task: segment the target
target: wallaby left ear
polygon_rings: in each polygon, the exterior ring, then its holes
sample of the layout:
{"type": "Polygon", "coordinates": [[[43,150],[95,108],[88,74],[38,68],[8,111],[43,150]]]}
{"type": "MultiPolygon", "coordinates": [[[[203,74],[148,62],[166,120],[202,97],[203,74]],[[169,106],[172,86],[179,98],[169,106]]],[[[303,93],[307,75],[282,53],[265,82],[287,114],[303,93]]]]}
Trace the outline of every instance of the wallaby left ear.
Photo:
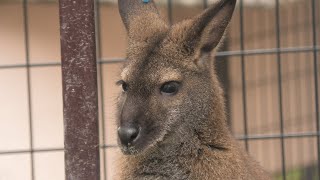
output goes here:
{"type": "Polygon", "coordinates": [[[149,0],[145,1],[141,0],[118,0],[118,5],[120,14],[124,24],[128,33],[129,39],[132,41],[139,41],[141,42],[154,39],[160,34],[167,31],[168,29],[166,22],[164,22],[160,16],[155,4],[153,0],[149,0]]]}
{"type": "Polygon", "coordinates": [[[236,2],[236,0],[222,0],[215,4],[206,10],[201,14],[192,20],[191,25],[187,31],[184,37],[183,43],[189,50],[191,49],[194,51],[191,53],[195,53],[195,51],[202,53],[200,54],[206,53],[210,53],[219,43],[224,34],[227,27],[232,17],[236,2]]]}

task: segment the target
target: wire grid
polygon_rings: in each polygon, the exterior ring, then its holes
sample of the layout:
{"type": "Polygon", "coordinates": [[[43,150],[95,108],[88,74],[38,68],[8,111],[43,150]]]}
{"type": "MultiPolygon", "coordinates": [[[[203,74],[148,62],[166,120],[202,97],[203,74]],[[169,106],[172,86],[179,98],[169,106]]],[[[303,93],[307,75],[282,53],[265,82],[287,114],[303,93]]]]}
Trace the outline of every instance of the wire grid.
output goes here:
{"type": "MultiPolygon", "coordinates": [[[[243,0],[239,0],[239,10],[240,14],[239,18],[240,26],[239,32],[240,38],[240,51],[226,51],[217,53],[217,57],[240,57],[241,63],[242,93],[243,97],[244,135],[242,136],[238,136],[237,139],[244,141],[246,149],[249,150],[249,141],[271,139],[279,139],[281,144],[282,179],[287,180],[286,170],[285,147],[284,139],[296,138],[315,137],[317,138],[317,156],[318,172],[320,172],[319,164],[320,160],[320,124],[319,101],[318,58],[317,54],[320,49],[317,42],[317,38],[318,36],[316,28],[317,24],[316,11],[316,0],[309,0],[312,7],[312,30],[313,42],[312,46],[305,46],[285,48],[281,48],[280,9],[280,4],[279,0],[275,0],[275,23],[276,41],[275,48],[269,49],[263,49],[245,50],[244,27],[244,9],[243,0]],[[291,53],[301,53],[303,52],[308,52],[313,54],[314,72],[315,103],[316,113],[315,123],[317,132],[309,132],[288,134],[284,132],[283,103],[283,94],[281,70],[282,63],[281,55],[291,53]],[[246,65],[246,57],[254,55],[264,55],[267,54],[271,54],[276,55],[277,61],[279,105],[280,119],[280,134],[264,135],[249,135],[248,131],[247,102],[246,65]]],[[[25,64],[9,65],[1,65],[0,69],[26,68],[27,86],[29,115],[30,149],[15,151],[0,151],[0,155],[13,154],[30,154],[31,172],[32,180],[35,179],[34,174],[34,153],[45,152],[60,152],[65,150],[61,148],[35,149],[33,143],[33,129],[32,131],[33,122],[31,89],[30,76],[30,68],[37,67],[49,67],[53,66],[60,67],[61,63],[30,63],[29,46],[28,0],[23,0],[23,18],[24,25],[26,61],[25,64]]],[[[104,82],[102,64],[108,64],[121,63],[126,60],[121,58],[115,59],[103,59],[101,53],[101,30],[100,7],[100,3],[96,0],[96,21],[97,41],[98,45],[97,52],[97,62],[99,65],[99,89],[101,98],[104,99],[103,88],[103,84],[104,82]]],[[[110,148],[115,148],[117,145],[106,145],[105,130],[104,102],[101,99],[100,104],[102,112],[101,128],[102,140],[101,148],[103,152],[101,157],[103,165],[106,165],[106,150],[110,148]]],[[[173,9],[172,0],[167,0],[169,22],[172,24],[173,20],[173,9]]],[[[203,6],[204,8],[208,7],[208,0],[203,0],[203,6]]],[[[107,175],[106,166],[104,166],[104,178],[107,179],[107,175]]]]}

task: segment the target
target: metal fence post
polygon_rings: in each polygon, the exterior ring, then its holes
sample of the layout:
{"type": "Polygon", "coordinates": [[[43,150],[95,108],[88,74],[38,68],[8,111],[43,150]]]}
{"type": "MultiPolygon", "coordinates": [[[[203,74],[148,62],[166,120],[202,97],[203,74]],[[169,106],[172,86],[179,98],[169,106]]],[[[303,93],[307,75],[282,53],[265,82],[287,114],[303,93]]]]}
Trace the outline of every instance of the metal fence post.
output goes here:
{"type": "Polygon", "coordinates": [[[98,101],[97,78],[96,52],[95,39],[94,0],[59,0],[60,20],[61,46],[63,85],[63,93],[65,140],[65,168],[67,180],[97,180],[100,178],[99,147],[98,116],[98,101]]]}

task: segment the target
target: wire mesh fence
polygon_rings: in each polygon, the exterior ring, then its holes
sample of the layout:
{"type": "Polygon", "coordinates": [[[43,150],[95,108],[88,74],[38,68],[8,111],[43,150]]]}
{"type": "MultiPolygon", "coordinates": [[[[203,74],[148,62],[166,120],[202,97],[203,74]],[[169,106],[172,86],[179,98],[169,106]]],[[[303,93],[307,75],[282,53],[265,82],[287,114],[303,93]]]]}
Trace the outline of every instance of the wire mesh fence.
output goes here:
{"type": "MultiPolygon", "coordinates": [[[[277,179],[319,179],[320,144],[319,119],[319,63],[318,65],[320,34],[320,0],[238,0],[238,4],[223,47],[217,54],[217,69],[226,92],[228,111],[231,129],[244,147],[277,179]]],[[[0,117],[1,121],[0,132],[0,179],[64,179],[62,101],[61,86],[58,1],[24,0],[22,1],[0,1],[0,82],[3,92],[0,96],[0,117]]],[[[125,49],[125,35],[114,1],[96,1],[96,22],[100,120],[100,143],[101,179],[111,179],[115,168],[113,164],[116,150],[114,120],[114,101],[117,91],[113,84],[124,59],[125,49]]],[[[207,0],[199,1],[168,1],[158,1],[161,13],[170,23],[175,23],[185,18],[192,17],[213,2],[207,0]]]]}

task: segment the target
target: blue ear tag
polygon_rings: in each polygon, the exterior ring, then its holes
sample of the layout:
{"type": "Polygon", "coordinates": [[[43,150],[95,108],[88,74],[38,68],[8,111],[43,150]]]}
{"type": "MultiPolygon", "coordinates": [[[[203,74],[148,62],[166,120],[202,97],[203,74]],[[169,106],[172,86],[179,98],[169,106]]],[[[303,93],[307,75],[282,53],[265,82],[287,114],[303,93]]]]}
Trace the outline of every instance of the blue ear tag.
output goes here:
{"type": "Polygon", "coordinates": [[[145,3],[149,3],[150,0],[142,0],[144,4],[145,3]]]}

